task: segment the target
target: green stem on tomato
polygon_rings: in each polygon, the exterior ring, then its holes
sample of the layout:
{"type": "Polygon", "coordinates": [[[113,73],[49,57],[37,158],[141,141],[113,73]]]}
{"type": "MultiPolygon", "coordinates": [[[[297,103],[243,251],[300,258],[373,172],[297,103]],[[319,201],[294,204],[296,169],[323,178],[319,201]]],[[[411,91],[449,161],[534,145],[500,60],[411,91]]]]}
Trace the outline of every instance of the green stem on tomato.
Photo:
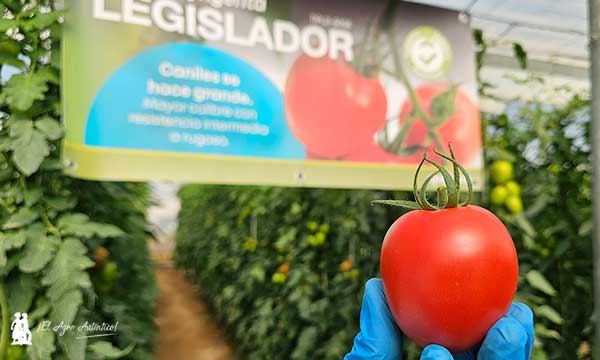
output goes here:
{"type": "Polygon", "coordinates": [[[0,360],[4,360],[7,353],[9,342],[10,322],[8,304],[7,299],[5,293],[3,284],[0,284],[0,308],[2,319],[2,328],[0,338],[0,360]]]}
{"type": "Polygon", "coordinates": [[[453,176],[442,166],[428,159],[426,152],[417,168],[413,181],[413,193],[415,198],[415,202],[400,200],[376,200],[372,202],[387,205],[398,206],[410,209],[433,210],[438,210],[468,206],[472,199],[473,188],[471,179],[466,170],[456,160],[450,142],[448,146],[451,155],[448,156],[439,151],[434,150],[435,154],[449,161],[453,164],[453,176]],[[437,197],[437,205],[431,204],[427,198],[427,187],[431,181],[437,174],[441,174],[444,180],[445,186],[440,186],[436,189],[437,197]],[[419,189],[417,185],[420,172],[425,161],[438,169],[426,178],[419,189]],[[461,173],[465,178],[468,189],[468,196],[465,202],[460,203],[460,177],[461,173]]]}

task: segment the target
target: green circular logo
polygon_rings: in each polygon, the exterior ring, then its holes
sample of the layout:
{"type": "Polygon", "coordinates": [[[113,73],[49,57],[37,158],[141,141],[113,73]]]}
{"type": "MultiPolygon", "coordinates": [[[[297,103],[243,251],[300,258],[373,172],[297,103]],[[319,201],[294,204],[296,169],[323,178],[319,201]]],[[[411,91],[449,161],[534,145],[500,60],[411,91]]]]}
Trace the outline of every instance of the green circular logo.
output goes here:
{"type": "Polygon", "coordinates": [[[409,32],[405,40],[403,48],[405,62],[414,73],[420,77],[433,80],[440,78],[447,74],[451,65],[452,57],[451,47],[446,37],[438,30],[430,26],[419,26],[409,32]]]}

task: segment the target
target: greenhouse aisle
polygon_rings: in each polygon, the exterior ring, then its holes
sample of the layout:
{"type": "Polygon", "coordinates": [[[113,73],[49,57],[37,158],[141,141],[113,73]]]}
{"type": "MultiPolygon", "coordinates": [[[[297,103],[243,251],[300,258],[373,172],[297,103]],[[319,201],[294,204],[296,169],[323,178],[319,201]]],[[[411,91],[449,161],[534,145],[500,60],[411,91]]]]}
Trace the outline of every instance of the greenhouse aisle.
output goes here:
{"type": "Polygon", "coordinates": [[[216,326],[207,309],[199,300],[198,295],[192,286],[177,270],[161,261],[155,268],[159,290],[157,322],[159,331],[156,340],[156,348],[155,352],[157,360],[199,360],[203,359],[220,360],[234,360],[233,353],[216,326]]]}

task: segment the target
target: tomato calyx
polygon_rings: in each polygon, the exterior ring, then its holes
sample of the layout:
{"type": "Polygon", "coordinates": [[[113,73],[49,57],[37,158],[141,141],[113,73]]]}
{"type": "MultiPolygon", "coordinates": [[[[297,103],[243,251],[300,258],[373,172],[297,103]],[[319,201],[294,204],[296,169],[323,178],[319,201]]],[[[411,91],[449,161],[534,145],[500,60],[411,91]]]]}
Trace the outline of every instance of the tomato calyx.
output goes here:
{"type": "Polygon", "coordinates": [[[453,167],[453,175],[443,166],[427,158],[427,153],[424,153],[423,157],[417,168],[413,182],[413,193],[416,201],[398,200],[376,200],[371,203],[376,204],[380,204],[394,206],[398,206],[414,210],[438,210],[468,206],[471,203],[473,190],[472,182],[466,170],[455,158],[454,152],[450,143],[448,145],[450,156],[448,156],[439,151],[434,150],[435,154],[452,163],[453,167]],[[438,186],[436,190],[436,204],[431,204],[427,197],[427,192],[428,186],[433,178],[441,173],[445,186],[438,186]],[[424,181],[419,189],[418,182],[419,174],[425,162],[434,166],[437,170],[429,175],[424,181]],[[467,184],[467,197],[464,201],[460,202],[460,194],[461,174],[463,175],[467,184]]]}

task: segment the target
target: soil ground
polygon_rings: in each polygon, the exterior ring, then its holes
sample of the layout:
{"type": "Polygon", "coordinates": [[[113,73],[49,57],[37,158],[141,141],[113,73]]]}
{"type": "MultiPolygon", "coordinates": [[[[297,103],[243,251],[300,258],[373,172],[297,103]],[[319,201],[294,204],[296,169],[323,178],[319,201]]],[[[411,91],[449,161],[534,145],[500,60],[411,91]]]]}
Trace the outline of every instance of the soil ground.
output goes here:
{"type": "Polygon", "coordinates": [[[201,301],[198,293],[179,271],[174,269],[167,257],[156,259],[155,271],[160,292],[158,302],[157,324],[159,330],[155,345],[155,352],[157,360],[234,360],[233,352],[228,345],[214,320],[206,307],[201,301]]]}

